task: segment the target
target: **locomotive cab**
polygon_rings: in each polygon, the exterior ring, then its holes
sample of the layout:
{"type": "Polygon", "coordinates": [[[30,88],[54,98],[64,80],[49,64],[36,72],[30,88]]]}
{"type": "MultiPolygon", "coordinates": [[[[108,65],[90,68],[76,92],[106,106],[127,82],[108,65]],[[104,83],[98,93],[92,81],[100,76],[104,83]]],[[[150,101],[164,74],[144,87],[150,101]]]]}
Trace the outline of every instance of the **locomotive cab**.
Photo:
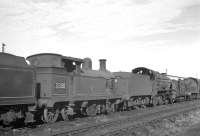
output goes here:
{"type": "Polygon", "coordinates": [[[156,76],[154,71],[143,67],[139,67],[134,69],[133,68],[132,73],[137,74],[146,75],[150,77],[150,80],[155,80],[155,76],[156,76]]]}
{"type": "Polygon", "coordinates": [[[67,72],[71,72],[80,73],[81,71],[81,64],[84,62],[80,59],[68,57],[63,57],[62,59],[62,63],[64,63],[64,68],[65,68],[67,72]]]}

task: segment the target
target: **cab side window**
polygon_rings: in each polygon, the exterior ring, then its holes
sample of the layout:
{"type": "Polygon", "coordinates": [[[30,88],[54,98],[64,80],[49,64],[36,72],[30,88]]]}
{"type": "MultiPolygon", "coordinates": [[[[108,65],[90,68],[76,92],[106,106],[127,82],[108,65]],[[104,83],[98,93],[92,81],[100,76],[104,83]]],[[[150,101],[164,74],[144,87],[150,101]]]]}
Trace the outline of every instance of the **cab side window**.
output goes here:
{"type": "Polygon", "coordinates": [[[65,65],[65,69],[66,67],[67,72],[73,72],[76,68],[76,67],[73,61],[66,61],[64,67],[65,65]]]}

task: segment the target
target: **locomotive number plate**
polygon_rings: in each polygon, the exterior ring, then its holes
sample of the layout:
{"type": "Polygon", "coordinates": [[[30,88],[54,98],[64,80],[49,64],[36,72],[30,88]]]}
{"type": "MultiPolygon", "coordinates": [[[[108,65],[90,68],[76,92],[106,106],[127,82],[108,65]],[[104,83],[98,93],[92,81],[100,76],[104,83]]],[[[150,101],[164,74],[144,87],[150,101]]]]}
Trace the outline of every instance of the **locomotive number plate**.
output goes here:
{"type": "Polygon", "coordinates": [[[61,83],[60,82],[56,83],[55,87],[56,85],[56,89],[65,89],[66,87],[65,83],[61,83]]]}

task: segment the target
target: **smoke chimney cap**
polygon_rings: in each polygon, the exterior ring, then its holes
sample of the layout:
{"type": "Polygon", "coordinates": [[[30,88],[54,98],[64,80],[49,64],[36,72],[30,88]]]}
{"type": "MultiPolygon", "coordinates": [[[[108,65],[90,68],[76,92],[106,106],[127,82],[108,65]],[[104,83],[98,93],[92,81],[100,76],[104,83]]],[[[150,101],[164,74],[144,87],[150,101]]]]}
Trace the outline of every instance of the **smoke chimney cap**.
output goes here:
{"type": "Polygon", "coordinates": [[[101,59],[99,60],[100,64],[100,69],[98,70],[103,71],[107,71],[106,68],[106,59],[101,59]]]}
{"type": "Polygon", "coordinates": [[[106,61],[106,59],[99,59],[99,61],[106,61]]]}

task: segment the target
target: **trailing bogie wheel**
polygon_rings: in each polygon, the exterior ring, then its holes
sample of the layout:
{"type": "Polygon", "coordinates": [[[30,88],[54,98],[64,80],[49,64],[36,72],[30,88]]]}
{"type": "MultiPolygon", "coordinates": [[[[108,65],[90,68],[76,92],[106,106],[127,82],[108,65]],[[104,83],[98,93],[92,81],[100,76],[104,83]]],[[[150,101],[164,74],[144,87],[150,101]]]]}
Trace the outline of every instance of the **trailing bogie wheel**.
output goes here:
{"type": "Polygon", "coordinates": [[[45,108],[43,112],[43,116],[44,122],[49,123],[53,123],[57,121],[59,113],[59,112],[58,108],[57,110],[45,108]]]}

